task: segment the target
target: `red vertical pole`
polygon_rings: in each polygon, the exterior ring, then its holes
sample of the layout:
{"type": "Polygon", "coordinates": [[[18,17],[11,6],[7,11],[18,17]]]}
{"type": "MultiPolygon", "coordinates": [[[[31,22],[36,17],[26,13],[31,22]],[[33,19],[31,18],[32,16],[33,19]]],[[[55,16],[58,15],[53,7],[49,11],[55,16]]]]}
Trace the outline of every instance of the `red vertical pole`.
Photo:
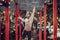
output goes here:
{"type": "MultiPolygon", "coordinates": [[[[21,19],[20,22],[20,40],[22,40],[22,30],[21,19]]],[[[22,16],[22,11],[20,11],[20,16],[22,16]]]]}
{"type": "MultiPolygon", "coordinates": [[[[10,7],[6,6],[5,11],[5,40],[9,40],[9,8],[10,7]]],[[[8,2],[9,4],[9,0],[5,0],[7,4],[8,2]]]]}
{"type": "Polygon", "coordinates": [[[44,40],[46,40],[46,7],[47,7],[45,3],[44,5],[44,40]]]}
{"type": "Polygon", "coordinates": [[[42,40],[42,11],[40,11],[40,25],[39,36],[39,40],[42,40]]]}
{"type": "Polygon", "coordinates": [[[8,7],[6,7],[5,14],[5,20],[6,18],[5,23],[5,40],[9,40],[9,11],[8,7]]]}
{"type": "Polygon", "coordinates": [[[53,28],[54,32],[53,30],[53,36],[54,34],[53,40],[57,40],[57,0],[53,0],[53,28]]]}
{"type": "Polygon", "coordinates": [[[16,40],[18,40],[18,4],[16,2],[15,7],[15,23],[16,31],[15,32],[16,40]]]}

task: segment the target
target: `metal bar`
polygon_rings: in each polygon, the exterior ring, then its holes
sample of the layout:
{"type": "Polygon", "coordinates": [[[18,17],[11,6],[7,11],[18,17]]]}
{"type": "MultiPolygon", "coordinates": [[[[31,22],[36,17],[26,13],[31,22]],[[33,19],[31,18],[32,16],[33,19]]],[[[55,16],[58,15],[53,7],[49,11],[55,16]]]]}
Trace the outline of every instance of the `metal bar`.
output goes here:
{"type": "Polygon", "coordinates": [[[40,25],[39,36],[39,40],[42,40],[42,11],[40,11],[40,25]]]}
{"type": "Polygon", "coordinates": [[[9,40],[9,8],[7,6],[5,9],[5,20],[6,18],[5,23],[5,40],[9,40]]]}
{"type": "Polygon", "coordinates": [[[47,12],[46,7],[47,7],[45,3],[44,5],[44,40],[46,40],[46,10],[47,12]]]}
{"type": "MultiPolygon", "coordinates": [[[[5,11],[5,20],[6,18],[5,23],[5,40],[9,40],[9,8],[10,7],[6,6],[5,11]]],[[[8,2],[9,4],[9,0],[5,0],[7,4],[8,2]]]]}
{"type": "Polygon", "coordinates": [[[15,4],[15,10],[16,8],[15,13],[15,23],[16,31],[15,32],[16,40],[18,40],[18,4],[15,4]]]}
{"type": "Polygon", "coordinates": [[[53,35],[53,40],[57,40],[57,0],[53,0],[53,31],[54,29],[53,33],[54,37],[53,35]]]}

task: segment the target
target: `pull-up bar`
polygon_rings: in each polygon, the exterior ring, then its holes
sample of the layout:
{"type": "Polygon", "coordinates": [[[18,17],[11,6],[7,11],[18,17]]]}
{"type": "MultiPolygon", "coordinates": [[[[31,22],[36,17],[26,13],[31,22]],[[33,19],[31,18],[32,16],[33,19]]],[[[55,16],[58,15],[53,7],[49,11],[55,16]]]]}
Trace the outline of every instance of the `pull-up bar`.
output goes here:
{"type": "MultiPolygon", "coordinates": [[[[6,6],[5,11],[5,40],[9,40],[9,8],[10,7],[6,6]]],[[[9,1],[9,0],[5,0],[7,4],[9,1]]]]}
{"type": "Polygon", "coordinates": [[[15,25],[16,29],[15,34],[16,40],[18,40],[18,4],[16,2],[15,6],[15,10],[16,8],[15,13],[15,25]]]}
{"type": "Polygon", "coordinates": [[[54,37],[53,35],[53,40],[57,40],[57,1],[59,0],[53,0],[53,31],[54,29],[53,33],[54,37]]]}
{"type": "Polygon", "coordinates": [[[40,11],[40,25],[39,36],[39,40],[42,40],[42,11],[40,11]]]}
{"type": "Polygon", "coordinates": [[[48,5],[44,4],[44,40],[46,40],[46,18],[47,8],[46,10],[47,6],[48,5]]]}

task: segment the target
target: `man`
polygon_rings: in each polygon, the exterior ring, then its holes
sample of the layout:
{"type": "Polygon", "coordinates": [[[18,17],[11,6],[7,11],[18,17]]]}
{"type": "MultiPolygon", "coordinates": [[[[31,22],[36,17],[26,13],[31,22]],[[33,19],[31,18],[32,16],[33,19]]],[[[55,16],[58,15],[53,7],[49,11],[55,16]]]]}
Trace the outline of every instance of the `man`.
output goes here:
{"type": "Polygon", "coordinates": [[[26,36],[27,34],[28,40],[31,40],[31,29],[34,16],[35,12],[35,7],[33,8],[33,12],[30,16],[29,11],[27,12],[25,20],[24,18],[23,20],[20,16],[19,19],[22,20],[24,23],[25,21],[25,25],[22,35],[23,33],[22,37],[23,35],[23,40],[26,36]]]}

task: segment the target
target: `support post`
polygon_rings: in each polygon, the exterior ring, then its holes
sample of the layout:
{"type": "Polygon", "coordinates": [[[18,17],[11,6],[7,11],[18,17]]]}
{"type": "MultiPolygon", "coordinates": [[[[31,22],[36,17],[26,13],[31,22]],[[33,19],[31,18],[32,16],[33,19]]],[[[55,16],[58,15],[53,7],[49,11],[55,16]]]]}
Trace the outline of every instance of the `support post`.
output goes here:
{"type": "Polygon", "coordinates": [[[42,40],[42,11],[40,11],[40,25],[39,36],[39,40],[42,40]]]}
{"type": "Polygon", "coordinates": [[[18,4],[16,2],[15,7],[15,25],[16,29],[15,34],[16,40],[18,40],[18,4]]]}
{"type": "Polygon", "coordinates": [[[46,13],[47,9],[46,11],[47,6],[48,5],[44,4],[44,40],[46,40],[46,14],[47,12],[46,13]]]}
{"type": "MultiPolygon", "coordinates": [[[[6,5],[5,12],[5,40],[9,40],[9,7],[10,6],[6,5]]],[[[9,0],[5,0],[6,4],[9,3],[9,0]]]]}
{"type": "Polygon", "coordinates": [[[54,29],[53,34],[53,40],[57,40],[57,0],[53,0],[53,31],[54,29]]]}

